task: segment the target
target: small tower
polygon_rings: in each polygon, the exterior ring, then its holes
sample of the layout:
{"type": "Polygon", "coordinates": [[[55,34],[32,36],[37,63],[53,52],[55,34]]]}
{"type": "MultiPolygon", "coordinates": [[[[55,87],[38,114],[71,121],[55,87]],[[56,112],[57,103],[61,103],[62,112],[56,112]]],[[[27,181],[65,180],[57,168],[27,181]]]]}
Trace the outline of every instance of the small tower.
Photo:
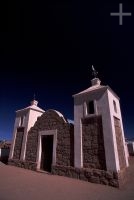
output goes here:
{"type": "Polygon", "coordinates": [[[122,119],[120,108],[119,97],[113,91],[109,86],[105,86],[101,85],[101,81],[97,77],[97,73],[93,66],[92,68],[94,77],[91,81],[91,87],[79,93],[74,95],[74,141],[74,159],[75,167],[80,168],[93,168],[112,171],[117,172],[127,167],[128,165],[128,159],[125,145],[124,134],[122,119]]]}
{"type": "Polygon", "coordinates": [[[25,160],[25,155],[27,139],[28,132],[33,125],[34,125],[37,120],[38,117],[42,115],[45,111],[40,108],[37,105],[38,103],[39,102],[34,99],[35,100],[31,101],[31,105],[30,106],[20,110],[16,111],[16,117],[14,126],[13,135],[12,145],[11,147],[9,159],[14,159],[25,160]]]}

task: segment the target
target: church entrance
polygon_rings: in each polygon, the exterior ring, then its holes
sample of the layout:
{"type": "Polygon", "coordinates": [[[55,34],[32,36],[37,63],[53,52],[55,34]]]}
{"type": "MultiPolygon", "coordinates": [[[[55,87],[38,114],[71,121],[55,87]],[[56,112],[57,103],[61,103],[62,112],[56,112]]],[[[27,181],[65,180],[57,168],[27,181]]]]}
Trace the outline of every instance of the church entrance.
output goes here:
{"type": "Polygon", "coordinates": [[[42,170],[46,171],[51,172],[51,168],[53,155],[53,135],[43,135],[42,138],[42,146],[41,161],[41,168],[40,166],[41,170],[42,170]]]}

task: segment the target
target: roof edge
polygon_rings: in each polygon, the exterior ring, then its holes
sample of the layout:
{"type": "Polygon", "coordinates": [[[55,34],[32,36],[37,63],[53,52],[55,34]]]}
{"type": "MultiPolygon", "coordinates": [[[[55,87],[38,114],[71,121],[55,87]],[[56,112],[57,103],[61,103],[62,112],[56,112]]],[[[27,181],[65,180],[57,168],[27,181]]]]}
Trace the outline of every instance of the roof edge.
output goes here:
{"type": "MultiPolygon", "coordinates": [[[[104,88],[109,90],[114,96],[116,96],[117,99],[120,100],[119,96],[112,90],[110,86],[106,85],[105,86],[101,85],[104,87],[96,87],[94,90],[88,91],[84,93],[81,93],[84,91],[82,91],[79,93],[72,95],[73,98],[83,95],[94,92],[97,90],[99,90],[104,89],[104,88]]],[[[89,88],[90,88],[90,87],[89,86],[89,88]]],[[[87,87],[87,89],[88,89],[88,88],[87,87]]],[[[86,89],[85,88],[85,90],[86,90],[86,89]]]]}
{"type": "Polygon", "coordinates": [[[39,109],[28,107],[26,107],[26,108],[15,111],[16,113],[24,111],[32,110],[37,111],[43,113],[46,111],[38,107],[39,109]]]}

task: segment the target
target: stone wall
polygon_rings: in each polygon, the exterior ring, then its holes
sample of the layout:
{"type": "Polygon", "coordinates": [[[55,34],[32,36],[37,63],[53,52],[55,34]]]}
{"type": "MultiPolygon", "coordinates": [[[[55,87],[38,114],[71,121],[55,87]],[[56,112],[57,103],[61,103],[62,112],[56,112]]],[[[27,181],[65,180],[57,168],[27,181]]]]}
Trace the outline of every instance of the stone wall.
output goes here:
{"type": "Polygon", "coordinates": [[[119,159],[120,168],[121,170],[125,168],[126,168],[125,154],[123,142],[122,133],[120,121],[118,118],[114,117],[115,131],[116,137],[117,147],[119,159]]]}
{"type": "MultiPolygon", "coordinates": [[[[57,166],[52,166],[52,174],[57,175],[64,176],[81,180],[86,181],[93,183],[101,184],[110,186],[115,187],[120,187],[124,184],[124,180],[127,178],[123,175],[125,175],[125,171],[122,171],[119,173],[108,171],[100,170],[96,169],[82,168],[80,169],[69,166],[65,166],[55,165],[57,166]]],[[[36,163],[34,162],[30,162],[17,160],[13,159],[15,160],[9,160],[8,164],[10,165],[19,167],[36,171],[37,169],[36,163]]]]}
{"type": "Polygon", "coordinates": [[[26,149],[26,161],[35,162],[36,162],[37,153],[38,139],[38,135],[39,131],[52,130],[57,130],[57,139],[56,158],[56,164],[59,165],[69,166],[73,166],[74,158],[74,141],[73,137],[74,137],[73,129],[73,125],[68,123],[67,121],[63,120],[63,118],[58,115],[54,110],[48,110],[40,117],[38,119],[34,126],[34,127],[31,128],[28,134],[28,137],[26,149]]]}
{"type": "Polygon", "coordinates": [[[11,159],[9,160],[8,161],[9,166],[10,165],[19,167],[32,170],[36,171],[37,165],[35,162],[22,161],[15,159],[11,159]]]}
{"type": "MultiPolygon", "coordinates": [[[[93,183],[101,184],[119,188],[120,187],[122,187],[122,184],[123,186],[126,179],[125,175],[125,171],[122,171],[119,173],[108,171],[96,169],[82,168],[81,169],[72,167],[70,166],[65,166],[55,165],[57,166],[52,166],[52,174],[57,175],[64,176],[81,180],[86,181],[93,183]]],[[[16,160],[15,159],[13,160],[9,160],[8,164],[10,165],[19,167],[32,170],[35,171],[37,170],[37,166],[35,162],[32,162],[16,160]]]]}
{"type": "Polygon", "coordinates": [[[61,176],[65,176],[82,180],[94,183],[102,184],[111,186],[115,187],[119,187],[122,186],[123,175],[122,171],[121,173],[119,173],[108,171],[94,169],[90,169],[84,168],[78,169],[73,167],[59,166],[53,166],[52,169],[52,174],[60,175],[61,176]]]}
{"type": "Polygon", "coordinates": [[[94,117],[83,118],[82,121],[82,135],[83,153],[83,167],[86,168],[90,168],[101,169],[106,170],[106,164],[105,153],[104,144],[103,133],[102,124],[102,120],[101,116],[92,116],[94,117]]]}
{"type": "Polygon", "coordinates": [[[15,142],[14,152],[13,157],[15,159],[20,159],[22,144],[24,132],[24,128],[22,127],[18,128],[17,130],[15,142]]]}

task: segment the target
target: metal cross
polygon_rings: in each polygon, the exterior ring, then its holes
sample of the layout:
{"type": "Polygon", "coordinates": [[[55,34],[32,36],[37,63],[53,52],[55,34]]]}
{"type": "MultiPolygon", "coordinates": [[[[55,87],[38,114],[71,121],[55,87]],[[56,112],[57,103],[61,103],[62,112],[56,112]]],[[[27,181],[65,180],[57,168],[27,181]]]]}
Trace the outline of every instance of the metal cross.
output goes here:
{"type": "Polygon", "coordinates": [[[98,72],[96,71],[93,65],[92,66],[92,74],[94,78],[98,78],[97,77],[98,72]]]}
{"type": "Polygon", "coordinates": [[[119,5],[119,13],[110,13],[111,16],[119,16],[119,25],[123,25],[123,16],[130,16],[133,14],[131,13],[123,13],[123,5],[121,2],[119,5]]]}

